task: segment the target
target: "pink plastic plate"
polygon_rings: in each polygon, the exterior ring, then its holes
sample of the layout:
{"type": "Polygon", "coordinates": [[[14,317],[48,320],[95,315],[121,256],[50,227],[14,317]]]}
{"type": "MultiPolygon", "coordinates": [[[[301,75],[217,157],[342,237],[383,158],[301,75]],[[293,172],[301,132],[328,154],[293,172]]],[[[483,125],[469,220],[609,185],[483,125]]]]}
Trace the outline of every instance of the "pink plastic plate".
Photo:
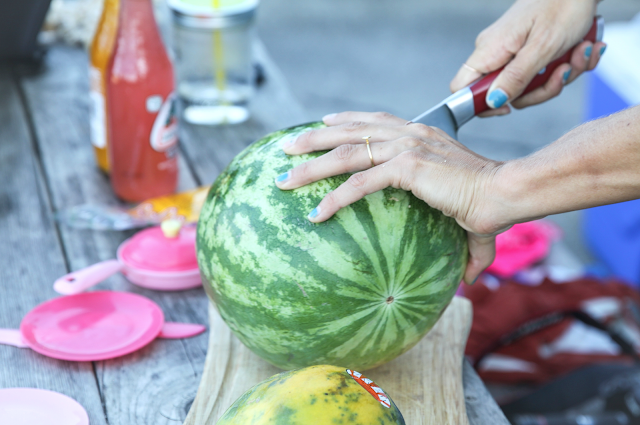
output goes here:
{"type": "Polygon", "coordinates": [[[89,419],[86,411],[78,402],[67,396],[53,391],[31,388],[7,388],[0,390],[0,416],[2,424],[21,425],[89,425],[89,419]]]}
{"type": "Polygon", "coordinates": [[[41,304],[28,313],[21,322],[20,330],[24,341],[30,348],[41,354],[58,359],[77,361],[95,361],[113,358],[133,352],[148,344],[158,336],[164,324],[164,314],[156,304],[147,298],[130,293],[102,291],[85,293],[57,298],[41,304]]]}

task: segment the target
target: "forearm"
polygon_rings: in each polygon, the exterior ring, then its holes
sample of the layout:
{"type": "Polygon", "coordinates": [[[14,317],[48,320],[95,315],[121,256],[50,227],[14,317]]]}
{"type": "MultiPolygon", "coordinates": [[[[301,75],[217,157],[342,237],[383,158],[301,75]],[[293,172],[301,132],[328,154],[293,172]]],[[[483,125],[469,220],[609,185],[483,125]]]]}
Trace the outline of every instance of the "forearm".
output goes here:
{"type": "Polygon", "coordinates": [[[521,222],[548,215],[640,198],[640,105],[610,116],[587,123],[571,131],[555,142],[527,157],[508,162],[500,170],[502,190],[512,207],[505,220],[511,222],[521,222]]]}

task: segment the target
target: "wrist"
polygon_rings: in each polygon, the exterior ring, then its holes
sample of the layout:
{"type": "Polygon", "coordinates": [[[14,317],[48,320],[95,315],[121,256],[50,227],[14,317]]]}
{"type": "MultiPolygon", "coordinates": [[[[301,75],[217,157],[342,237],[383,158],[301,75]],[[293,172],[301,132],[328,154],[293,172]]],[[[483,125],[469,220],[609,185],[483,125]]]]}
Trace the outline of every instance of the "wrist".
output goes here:
{"type": "Polygon", "coordinates": [[[561,146],[566,146],[579,138],[574,130],[550,145],[528,156],[506,162],[501,169],[498,192],[505,203],[502,219],[511,225],[543,218],[549,215],[590,207],[589,195],[594,186],[598,185],[598,175],[589,171],[594,168],[598,158],[590,158],[574,154],[570,149],[564,150],[561,146]]]}
{"type": "Polygon", "coordinates": [[[527,158],[505,161],[494,175],[493,218],[493,226],[499,229],[505,229],[515,224],[542,218],[548,214],[544,209],[544,203],[536,201],[536,196],[542,192],[542,188],[536,178],[536,174],[532,172],[532,168],[527,162],[527,158]]]}
{"type": "Polygon", "coordinates": [[[496,235],[506,230],[514,224],[519,222],[523,208],[521,206],[524,190],[517,188],[515,184],[516,178],[518,182],[517,186],[524,186],[524,180],[515,161],[501,162],[490,161],[479,168],[477,177],[481,184],[476,185],[473,191],[474,195],[471,200],[467,215],[457,221],[467,230],[476,234],[485,236],[496,235]]]}

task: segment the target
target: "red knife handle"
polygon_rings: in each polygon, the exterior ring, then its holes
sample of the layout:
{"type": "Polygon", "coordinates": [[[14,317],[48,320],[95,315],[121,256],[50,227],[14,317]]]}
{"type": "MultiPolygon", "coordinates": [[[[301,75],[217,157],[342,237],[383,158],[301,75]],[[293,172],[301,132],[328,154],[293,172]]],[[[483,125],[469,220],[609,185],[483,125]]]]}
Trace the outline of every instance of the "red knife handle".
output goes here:
{"type": "MultiPolygon", "coordinates": [[[[504,68],[503,67],[488,74],[470,86],[473,96],[475,116],[490,109],[486,102],[486,97],[489,87],[504,68]]],[[[536,75],[522,93],[524,95],[545,84],[558,66],[565,63],[569,63],[573,52],[577,45],[576,45],[559,58],[548,64],[541,72],[536,75]]],[[[595,17],[594,22],[589,31],[583,39],[583,41],[590,41],[592,42],[601,41],[603,21],[601,17],[595,17]]]]}

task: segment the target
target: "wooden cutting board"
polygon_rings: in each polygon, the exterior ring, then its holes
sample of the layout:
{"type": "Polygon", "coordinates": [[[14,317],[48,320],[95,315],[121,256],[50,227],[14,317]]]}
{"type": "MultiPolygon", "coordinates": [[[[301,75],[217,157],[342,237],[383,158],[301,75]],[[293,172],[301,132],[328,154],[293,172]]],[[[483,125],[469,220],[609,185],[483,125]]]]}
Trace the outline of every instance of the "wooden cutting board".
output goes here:
{"type": "MultiPolygon", "coordinates": [[[[389,394],[403,414],[407,425],[468,425],[463,388],[462,375],[463,355],[472,320],[472,304],[464,298],[455,297],[433,329],[413,348],[393,361],[363,374],[373,380],[389,394]]],[[[202,378],[197,394],[183,425],[213,425],[231,404],[250,387],[281,371],[255,355],[237,339],[223,321],[214,307],[209,305],[210,325],[210,340],[202,378]]]]}

